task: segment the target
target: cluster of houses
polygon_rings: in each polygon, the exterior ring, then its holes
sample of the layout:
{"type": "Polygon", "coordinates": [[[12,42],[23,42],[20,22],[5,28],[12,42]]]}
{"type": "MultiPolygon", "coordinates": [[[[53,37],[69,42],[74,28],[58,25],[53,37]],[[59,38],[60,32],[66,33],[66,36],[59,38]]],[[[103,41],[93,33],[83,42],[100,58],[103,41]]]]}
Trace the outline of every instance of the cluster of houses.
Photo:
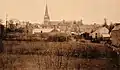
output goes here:
{"type": "MultiPolygon", "coordinates": [[[[19,37],[20,35],[23,39],[24,35],[26,37],[31,36],[31,37],[35,35],[38,36],[41,34],[44,34],[45,33],[49,35],[53,33],[53,34],[60,33],[64,33],[68,35],[78,35],[80,36],[86,33],[88,33],[88,35],[92,41],[94,39],[98,39],[102,40],[100,39],[104,40],[102,41],[111,40],[113,44],[119,46],[120,44],[120,23],[116,23],[113,25],[114,27],[111,31],[110,33],[109,27],[108,29],[106,26],[96,25],[98,24],[88,25],[84,25],[82,22],[76,21],[77,22],[73,21],[72,23],[72,21],[68,23],[68,21],[64,21],[66,20],[62,21],[61,20],[61,24],[59,21],[59,24],[54,25],[55,23],[52,25],[52,22],[51,25],[53,26],[48,25],[50,26],[46,26],[43,24],[32,24],[27,22],[25,22],[29,24],[25,25],[27,24],[21,25],[20,23],[18,27],[16,25],[16,28],[20,28],[20,27],[24,28],[24,32],[23,33],[19,33],[19,34],[19,37]]],[[[2,38],[4,27],[6,26],[1,25],[0,28],[0,35],[2,38]]],[[[18,33],[14,33],[14,35],[17,34],[18,34],[18,33]]]]}
{"type": "Polygon", "coordinates": [[[44,23],[40,25],[36,25],[37,27],[38,28],[33,28],[32,32],[33,30],[32,34],[47,33],[52,33],[50,32],[54,33],[52,32],[66,33],[70,35],[73,34],[77,35],[78,34],[85,33],[83,32],[91,33],[91,31],[96,30],[100,25],[95,23],[95,24],[88,25],[84,25],[82,21],[83,20],[75,21],[71,21],[61,20],[53,21],[55,20],[50,20],[50,15],[49,17],[48,8],[46,4],[46,6],[44,18],[44,23]]]}

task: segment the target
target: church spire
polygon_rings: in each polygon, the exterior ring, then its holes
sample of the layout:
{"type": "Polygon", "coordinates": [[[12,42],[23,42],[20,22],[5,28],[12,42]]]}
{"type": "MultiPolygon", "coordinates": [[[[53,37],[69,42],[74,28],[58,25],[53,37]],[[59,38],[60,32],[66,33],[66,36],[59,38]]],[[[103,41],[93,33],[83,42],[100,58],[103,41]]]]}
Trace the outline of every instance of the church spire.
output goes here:
{"type": "Polygon", "coordinates": [[[51,19],[49,17],[47,4],[46,5],[45,12],[44,19],[51,19]]]}
{"type": "Polygon", "coordinates": [[[45,15],[46,16],[48,16],[48,8],[46,3],[45,15]]]}
{"type": "Polygon", "coordinates": [[[50,18],[48,12],[48,8],[46,3],[45,13],[44,18],[44,24],[48,24],[50,20],[50,18]]]}

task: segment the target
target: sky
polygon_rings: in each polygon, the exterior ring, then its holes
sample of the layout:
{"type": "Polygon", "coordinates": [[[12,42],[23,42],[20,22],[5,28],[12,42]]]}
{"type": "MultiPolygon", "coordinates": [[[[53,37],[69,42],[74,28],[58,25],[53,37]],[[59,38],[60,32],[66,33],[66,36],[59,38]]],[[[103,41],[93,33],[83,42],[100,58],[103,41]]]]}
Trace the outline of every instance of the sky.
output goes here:
{"type": "Polygon", "coordinates": [[[111,22],[120,22],[120,0],[46,0],[48,1],[44,0],[0,0],[0,17],[1,19],[5,19],[6,12],[8,15],[8,19],[13,18],[20,20],[31,21],[29,22],[43,23],[43,21],[45,9],[46,4],[48,5],[48,9],[49,15],[51,20],[59,20],[63,19],[67,21],[72,20],[83,20],[84,24],[90,24],[94,23],[103,24],[104,22],[104,18],[107,18],[108,24],[111,22]]]}

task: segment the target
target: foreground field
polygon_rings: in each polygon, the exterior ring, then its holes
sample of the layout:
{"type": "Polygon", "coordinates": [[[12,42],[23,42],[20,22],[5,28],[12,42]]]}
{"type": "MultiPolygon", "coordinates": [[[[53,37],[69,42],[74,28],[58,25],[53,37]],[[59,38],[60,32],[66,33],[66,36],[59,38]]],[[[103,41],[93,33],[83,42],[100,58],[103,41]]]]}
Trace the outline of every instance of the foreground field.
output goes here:
{"type": "Polygon", "coordinates": [[[1,58],[0,65],[1,70],[116,70],[118,69],[117,65],[118,59],[116,58],[116,54],[109,48],[106,46],[102,44],[90,43],[86,43],[68,42],[42,42],[36,41],[38,42],[26,41],[4,41],[4,49],[5,49],[4,53],[0,54],[0,60],[1,58]]]}
{"type": "Polygon", "coordinates": [[[107,70],[108,68],[108,60],[106,59],[83,59],[71,57],[57,56],[47,56],[31,55],[2,55],[0,56],[1,58],[1,67],[0,65],[1,69],[0,70],[5,70],[3,69],[8,70],[107,70]],[[5,64],[2,64],[3,63],[5,64]]]}

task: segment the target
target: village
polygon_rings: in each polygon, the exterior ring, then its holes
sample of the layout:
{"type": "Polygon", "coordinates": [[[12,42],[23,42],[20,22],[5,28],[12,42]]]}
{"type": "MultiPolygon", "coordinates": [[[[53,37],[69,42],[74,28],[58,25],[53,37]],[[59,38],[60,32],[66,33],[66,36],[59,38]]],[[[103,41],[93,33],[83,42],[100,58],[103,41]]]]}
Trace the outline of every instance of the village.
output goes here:
{"type": "Polygon", "coordinates": [[[77,20],[70,20],[72,21],[62,19],[60,20],[52,20],[49,15],[48,5],[46,3],[43,22],[37,23],[31,23],[33,22],[23,20],[23,21],[16,19],[9,18],[8,14],[6,14],[6,20],[0,19],[0,66],[0,70],[120,70],[120,22],[106,22],[110,19],[104,18],[103,19],[103,23],[99,24],[97,22],[89,23],[85,24],[83,19],[77,20]]]}
{"type": "Polygon", "coordinates": [[[47,4],[46,6],[44,18],[44,23],[40,24],[36,23],[32,23],[28,21],[20,21],[16,19],[9,19],[7,15],[6,16],[6,22],[3,22],[2,18],[0,21],[1,25],[1,37],[6,40],[33,40],[50,41],[54,41],[54,42],[58,40],[59,39],[53,39],[56,37],[61,38],[63,42],[69,40],[74,41],[83,40],[83,39],[87,41],[88,39],[90,42],[103,43],[108,42],[115,46],[118,46],[119,48],[120,43],[119,34],[120,28],[120,24],[119,22],[113,23],[107,23],[107,19],[105,17],[103,23],[101,23],[102,25],[96,23],[92,24],[84,24],[82,19],[79,21],[68,21],[64,20],[56,21],[50,20],[50,15],[49,17],[48,11],[47,4]],[[1,24],[5,23],[4,24],[4,25],[1,24]]]}

